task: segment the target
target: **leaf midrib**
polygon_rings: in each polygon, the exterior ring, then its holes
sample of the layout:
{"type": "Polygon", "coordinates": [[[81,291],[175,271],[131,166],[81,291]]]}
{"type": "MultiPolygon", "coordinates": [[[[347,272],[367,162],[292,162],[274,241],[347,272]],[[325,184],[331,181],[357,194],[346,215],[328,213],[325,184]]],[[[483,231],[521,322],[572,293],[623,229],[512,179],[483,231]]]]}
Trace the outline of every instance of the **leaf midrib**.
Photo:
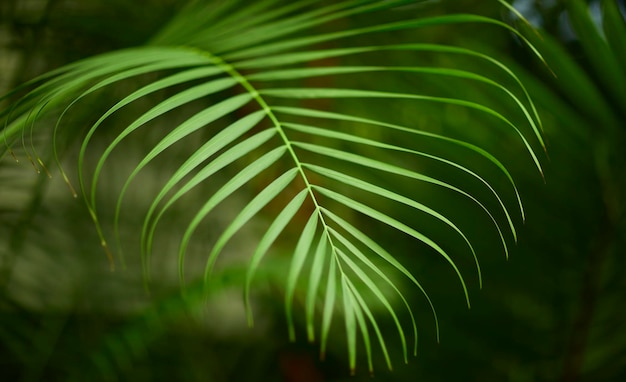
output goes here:
{"type": "Polygon", "coordinates": [[[280,122],[268,104],[257,89],[249,82],[245,76],[240,73],[231,65],[220,58],[207,51],[201,50],[196,50],[200,53],[208,57],[216,66],[220,67],[243,87],[261,107],[274,125],[274,127],[280,136],[287,150],[294,161],[300,175],[304,183],[306,189],[313,203],[315,208],[313,213],[317,215],[320,222],[323,228],[323,234],[329,242],[334,259],[341,274],[344,274],[337,250],[329,230],[329,226],[326,222],[320,205],[316,197],[312,186],[304,171],[303,164],[298,157],[280,122]]]}

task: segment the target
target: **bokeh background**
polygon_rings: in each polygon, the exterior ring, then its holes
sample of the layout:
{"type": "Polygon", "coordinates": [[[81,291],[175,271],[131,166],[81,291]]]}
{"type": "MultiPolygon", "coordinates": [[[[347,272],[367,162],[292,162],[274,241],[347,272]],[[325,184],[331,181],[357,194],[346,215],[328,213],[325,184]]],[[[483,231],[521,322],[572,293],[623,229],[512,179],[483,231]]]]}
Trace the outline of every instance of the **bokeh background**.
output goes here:
{"type": "MultiPolygon", "coordinates": [[[[517,220],[519,242],[512,247],[507,261],[497,234],[487,221],[477,220],[475,208],[430,189],[419,190],[430,203],[451,214],[476,245],[483,272],[483,289],[479,289],[472,258],[466,252],[457,259],[469,282],[472,308],[467,310],[459,286],[447,264],[432,256],[418,256],[412,242],[387,238],[381,231],[380,238],[419,277],[437,308],[442,335],[439,344],[423,296],[407,294],[417,308],[420,339],[417,356],[404,366],[393,322],[382,321],[395,367],[390,373],[378,359],[375,379],[387,381],[626,381],[626,225],[624,200],[626,185],[626,58],[626,45],[610,36],[625,36],[623,0],[592,1],[517,0],[512,3],[542,34],[526,33],[548,62],[549,70],[511,33],[482,25],[454,26],[377,35],[369,44],[399,39],[440,42],[470,47],[498,58],[516,71],[531,93],[543,121],[549,152],[542,157],[545,182],[513,135],[494,128],[493,121],[455,107],[397,103],[372,106],[349,101],[330,106],[383,120],[389,116],[432,132],[444,132],[470,141],[498,155],[516,179],[526,211],[526,221],[517,220]],[[589,13],[590,26],[571,16],[575,5],[589,13]]],[[[111,272],[85,207],[70,195],[58,172],[50,179],[33,171],[24,156],[18,165],[6,154],[0,162],[0,380],[13,381],[312,381],[372,380],[362,362],[355,376],[349,376],[344,337],[339,328],[332,334],[326,361],[319,361],[317,344],[288,342],[281,285],[287,260],[280,254],[267,261],[255,290],[255,327],[247,327],[241,293],[246,257],[264,222],[249,227],[229,250],[228,260],[212,282],[213,295],[207,300],[193,282],[185,299],[179,294],[175,260],[165,256],[154,261],[153,282],[149,295],[143,288],[139,260],[128,256],[127,269],[111,272]]],[[[147,42],[182,6],[182,2],[165,0],[3,0],[0,4],[0,90],[2,94],[37,75],[80,58],[147,42]]],[[[384,83],[397,89],[419,89],[430,94],[450,94],[487,103],[507,112],[515,107],[495,91],[467,82],[431,77],[390,77],[384,83]]],[[[115,174],[126,173],[155,138],[148,135],[125,146],[124,153],[113,158],[98,198],[101,214],[112,216],[120,184],[115,174]]],[[[138,213],[149,206],[144,193],[161,185],[170,163],[166,160],[141,175],[141,187],[130,191],[124,215],[122,240],[131,241],[141,223],[138,213]]],[[[515,18],[495,1],[422,1],[401,11],[427,15],[458,11],[477,13],[513,23],[515,18]]],[[[495,76],[492,68],[476,60],[432,54],[416,58],[421,64],[448,67],[463,67],[495,76]]],[[[181,205],[164,222],[154,247],[175,250],[176,228],[190,213],[181,205]]],[[[207,246],[239,206],[235,199],[193,244],[199,249],[207,246]]],[[[72,116],[69,123],[80,124],[117,94],[104,93],[72,116]]],[[[69,169],[77,156],[77,135],[65,134],[58,141],[69,169]]],[[[360,87],[367,78],[355,76],[318,84],[360,87]]],[[[460,160],[496,177],[496,171],[468,156],[460,160]]],[[[353,27],[368,20],[337,20],[333,28],[353,27]]],[[[421,169],[454,178],[432,163],[423,163],[421,169]]],[[[45,148],[51,137],[44,132],[34,136],[37,146],[45,148]]],[[[163,129],[184,117],[185,110],[156,126],[163,129]]],[[[92,144],[105,146],[112,134],[105,130],[92,144]]],[[[371,60],[401,60],[404,53],[391,53],[371,60]]],[[[429,233],[445,239],[450,233],[434,226],[429,233]]],[[[462,243],[451,238],[449,246],[463,254],[462,243]]],[[[124,124],[123,116],[111,123],[124,124]]]]}

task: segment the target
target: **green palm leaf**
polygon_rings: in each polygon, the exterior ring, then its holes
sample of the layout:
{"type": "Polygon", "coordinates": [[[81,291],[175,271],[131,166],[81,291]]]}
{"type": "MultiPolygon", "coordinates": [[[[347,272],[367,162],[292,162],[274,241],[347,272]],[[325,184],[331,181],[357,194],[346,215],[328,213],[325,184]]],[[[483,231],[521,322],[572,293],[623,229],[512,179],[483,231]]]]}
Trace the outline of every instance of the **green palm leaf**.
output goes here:
{"type": "MultiPolygon", "coordinates": [[[[227,244],[257,215],[264,217],[267,228],[252,248],[243,292],[250,325],[253,321],[250,304],[253,279],[263,260],[279,240],[292,258],[285,281],[285,308],[289,337],[295,341],[299,317],[295,312],[298,299],[303,301],[306,332],[310,342],[319,337],[322,357],[325,353],[333,317],[343,316],[350,368],[356,369],[358,332],[362,339],[369,368],[373,372],[371,330],[375,335],[389,369],[392,361],[372,301],[378,301],[396,326],[407,362],[408,347],[404,326],[388,288],[402,301],[410,316],[416,354],[417,332],[415,314],[401,291],[402,285],[372,259],[379,257],[423,292],[434,315],[438,339],[439,326],[432,302],[412,272],[348,216],[364,216],[426,245],[427,251],[438,254],[454,269],[469,308],[469,289],[453,253],[416,226],[403,222],[396,209],[371,205],[357,191],[400,204],[440,222],[460,237],[472,256],[482,288],[482,274],[471,239],[450,215],[431,207],[415,193],[400,192],[380,179],[397,176],[442,188],[467,199],[480,208],[496,228],[508,258],[506,235],[518,238],[506,199],[513,197],[524,221],[522,202],[511,174],[495,155],[467,141],[390,121],[379,121],[364,112],[321,110],[306,100],[319,99],[406,102],[455,106],[491,117],[504,132],[516,138],[540,174],[543,168],[533,146],[544,148],[541,122],[529,95],[517,76],[499,61],[472,49],[428,43],[362,44],[363,36],[458,24],[479,23],[524,37],[503,22],[477,15],[450,15],[405,19],[329,32],[325,29],[334,22],[370,12],[387,12],[412,1],[344,1],[316,8],[310,0],[284,4],[272,0],[249,3],[192,2],[147,45],[85,59],[24,84],[27,94],[0,115],[5,118],[3,137],[9,148],[43,126],[35,122],[61,108],[52,136],[67,132],[82,137],[77,163],[79,187],[113,267],[109,236],[118,238],[115,251],[124,263],[119,232],[125,197],[143,171],[203,131],[205,140],[182,159],[174,158],[174,171],[149,201],[137,242],[147,286],[151,282],[150,271],[158,227],[169,211],[190,193],[203,194],[203,201],[191,207],[194,212],[184,228],[176,253],[181,287],[186,288],[190,246],[207,220],[211,220],[224,202],[241,189],[254,189],[262,182],[262,189],[242,203],[205,255],[204,281],[207,287],[219,256],[227,253],[227,244]],[[123,178],[112,219],[112,234],[105,229],[98,203],[110,156],[123,150],[124,144],[173,112],[185,108],[194,110],[183,121],[170,126],[123,178]],[[473,81],[501,92],[521,113],[520,123],[491,106],[451,95],[445,97],[383,86],[384,79],[393,76],[436,76],[452,80],[473,81]],[[510,79],[514,88],[493,78],[464,69],[390,63],[366,65],[334,63],[356,57],[365,60],[373,54],[428,52],[485,61],[510,79]],[[84,135],[63,123],[72,112],[95,94],[131,79],[166,72],[135,90],[124,88],[127,94],[101,114],[84,135]],[[393,143],[369,137],[366,133],[379,128],[385,138],[405,134],[443,143],[453,152],[474,153],[506,178],[508,192],[468,165],[401,141],[393,143]],[[375,159],[398,154],[434,161],[478,181],[497,207],[448,180],[419,171],[413,165],[375,159]],[[92,165],[88,160],[99,132],[120,114],[143,101],[154,105],[122,126],[92,165]],[[359,89],[337,86],[312,86],[316,79],[349,77],[366,74],[368,88],[359,89]],[[296,225],[299,239],[294,244],[283,232],[296,225]],[[376,182],[361,175],[366,170],[381,174],[376,182]],[[332,64],[318,68],[310,63],[326,59],[332,64]],[[287,201],[276,213],[268,206],[287,201]],[[167,94],[159,103],[150,98],[159,93],[167,94]],[[321,313],[321,323],[316,331],[316,313],[321,313]],[[343,44],[338,48],[327,48],[327,44],[343,44]]],[[[32,147],[33,163],[44,164],[32,147]]],[[[72,176],[59,169],[69,185],[72,176]]]]}

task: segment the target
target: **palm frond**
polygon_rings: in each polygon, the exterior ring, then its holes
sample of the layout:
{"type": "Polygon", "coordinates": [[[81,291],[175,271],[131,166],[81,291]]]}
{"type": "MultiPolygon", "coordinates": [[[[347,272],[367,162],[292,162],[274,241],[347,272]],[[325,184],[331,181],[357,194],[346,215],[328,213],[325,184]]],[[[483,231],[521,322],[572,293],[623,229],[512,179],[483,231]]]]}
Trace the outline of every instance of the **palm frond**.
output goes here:
{"type": "MultiPolygon", "coordinates": [[[[392,363],[371,301],[378,300],[391,317],[401,339],[405,361],[408,353],[404,326],[385,284],[399,297],[410,316],[416,350],[417,328],[414,312],[401,292],[401,285],[372,259],[380,258],[422,290],[435,319],[437,338],[440,332],[433,304],[415,276],[362,227],[364,222],[389,226],[397,233],[426,244],[424,252],[436,253],[450,265],[460,282],[468,307],[470,303],[468,286],[451,251],[421,230],[404,222],[391,210],[373,203],[359,192],[405,206],[440,222],[463,240],[475,263],[481,287],[483,278],[472,241],[447,213],[429,207],[419,194],[400,191],[383,180],[394,176],[442,188],[475,203],[496,228],[508,257],[507,234],[518,240],[511,212],[504,201],[513,197],[523,221],[524,214],[520,196],[509,170],[493,154],[467,141],[391,121],[378,121],[366,111],[320,110],[307,100],[358,100],[368,105],[382,105],[386,102],[430,103],[457,106],[489,117],[508,134],[515,136],[538,171],[543,172],[533,146],[544,147],[538,114],[523,84],[503,63],[471,49],[430,43],[396,43],[389,45],[363,45],[365,36],[457,24],[481,24],[518,34],[515,29],[497,20],[477,15],[445,15],[422,18],[393,11],[411,1],[352,1],[314,7],[315,1],[301,1],[284,5],[277,1],[263,1],[238,8],[243,3],[191,2],[149,45],[84,59],[24,85],[31,91],[1,114],[6,120],[2,134],[8,148],[36,129],[45,128],[36,120],[56,110],[62,110],[53,129],[55,137],[66,128],[66,116],[98,92],[146,75],[167,74],[127,94],[98,117],[81,136],[77,175],[79,187],[113,268],[113,252],[118,253],[123,264],[122,249],[108,244],[118,236],[126,192],[136,182],[141,172],[174,147],[188,144],[201,131],[210,137],[181,160],[167,181],[149,203],[138,241],[147,285],[149,281],[154,239],[160,222],[172,205],[206,185],[212,192],[191,208],[196,211],[184,229],[177,251],[179,276],[183,290],[187,284],[187,260],[193,238],[222,203],[242,188],[253,188],[260,177],[263,185],[232,217],[207,254],[203,277],[207,287],[219,256],[242,228],[262,211],[270,222],[252,252],[243,291],[251,324],[250,293],[257,268],[278,239],[291,246],[291,264],[285,277],[285,311],[290,339],[296,340],[295,302],[301,285],[308,285],[304,299],[304,318],[308,339],[312,341],[319,335],[324,354],[333,317],[343,316],[351,370],[356,369],[358,332],[363,342],[370,372],[372,368],[373,331],[390,369],[392,363]],[[123,143],[175,109],[202,105],[185,120],[172,126],[133,167],[123,180],[114,212],[112,235],[104,228],[97,198],[110,156],[121,151],[123,143]],[[460,98],[425,94],[418,89],[394,89],[384,83],[386,76],[437,76],[452,80],[471,81],[495,88],[514,103],[526,124],[518,125],[492,106],[460,98]],[[419,66],[414,63],[385,62],[368,65],[343,64],[341,59],[375,60],[393,51],[412,58],[419,52],[458,55],[485,61],[512,79],[516,89],[465,69],[419,66]],[[386,138],[407,134],[446,144],[450,151],[475,154],[507,178],[506,191],[466,165],[407,142],[390,142],[369,138],[365,131],[383,131],[386,138]],[[391,159],[395,153],[435,161],[454,171],[469,175],[481,184],[489,196],[489,202],[456,184],[422,172],[412,164],[391,159]],[[155,104],[117,132],[92,166],[87,159],[96,137],[106,123],[140,100],[155,104]],[[335,22],[371,12],[400,20],[330,31],[335,22]],[[365,88],[311,85],[321,78],[343,79],[352,76],[366,77],[365,88]],[[293,244],[283,233],[289,225],[298,225],[299,239],[293,244]],[[314,329],[316,301],[323,301],[320,329],[314,329]],[[277,212],[268,212],[267,205],[282,204],[277,212]],[[151,101],[156,93],[167,95],[161,102],[151,101]],[[378,175],[374,181],[365,176],[368,171],[378,175]],[[323,67],[314,63],[326,60],[331,64],[323,67]],[[224,182],[226,170],[235,173],[224,182]]],[[[61,174],[73,190],[71,175],[61,174]]],[[[34,149],[25,150],[42,163],[34,149]]]]}

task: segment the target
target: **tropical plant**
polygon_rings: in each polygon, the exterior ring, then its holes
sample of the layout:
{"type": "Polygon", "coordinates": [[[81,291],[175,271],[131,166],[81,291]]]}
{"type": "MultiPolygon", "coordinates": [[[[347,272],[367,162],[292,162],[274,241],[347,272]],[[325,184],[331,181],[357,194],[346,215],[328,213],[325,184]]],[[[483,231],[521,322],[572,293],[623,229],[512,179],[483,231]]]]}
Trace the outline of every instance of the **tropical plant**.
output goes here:
{"type": "MultiPolygon", "coordinates": [[[[51,71],[23,85],[5,97],[3,137],[8,155],[31,162],[37,171],[51,176],[57,170],[75,197],[82,196],[111,268],[134,268],[139,260],[148,293],[158,293],[154,280],[167,281],[173,258],[185,301],[200,299],[228,280],[231,271],[242,285],[248,320],[252,324],[255,275],[284,282],[284,305],[289,337],[294,340],[301,321],[311,342],[319,338],[322,355],[326,350],[333,320],[343,319],[350,369],[356,369],[358,335],[363,343],[369,370],[373,370],[374,341],[378,341],[385,363],[391,369],[391,359],[379,316],[386,311],[398,333],[404,360],[417,351],[417,324],[401,276],[425,295],[422,302],[433,314],[437,336],[439,331],[434,305],[415,275],[420,271],[403,265],[397,244],[405,235],[413,239],[411,253],[436,254],[452,268],[469,307],[469,292],[462,269],[476,267],[478,287],[483,284],[475,238],[490,234],[508,256],[508,243],[518,240],[514,221],[524,221],[524,211],[516,183],[499,155],[473,141],[472,134],[429,126],[432,120],[417,120],[416,111],[435,110],[435,115],[463,115],[455,123],[487,133],[521,148],[530,165],[543,172],[537,148],[544,148],[541,121],[524,83],[508,66],[476,48],[442,44],[437,38],[451,28],[481,28],[514,34],[541,61],[541,54],[515,29],[494,18],[468,14],[446,13],[421,17],[423,4],[409,1],[282,2],[271,0],[252,3],[192,1],[143,46],[97,55],[51,71]],[[129,169],[115,160],[126,157],[144,143],[148,146],[129,169]],[[483,224],[468,223],[458,209],[470,210],[483,224]],[[249,263],[241,272],[238,251],[248,251],[249,263]],[[236,261],[214,273],[219,256],[236,261]],[[73,155],[77,166],[76,174],[65,169],[73,155]],[[262,267],[262,261],[273,249],[272,266],[262,267]],[[434,87],[419,87],[428,81],[454,88],[434,87]],[[75,139],[81,139],[78,153],[70,150],[75,139]],[[454,92],[470,84],[477,92],[454,92]],[[495,100],[481,97],[481,91],[496,95],[495,100]],[[175,249],[169,246],[176,234],[180,235],[175,249]],[[445,56],[446,64],[427,64],[445,56]]],[[[134,348],[135,340],[124,340],[122,347],[134,348]]],[[[119,343],[113,340],[112,352],[121,352],[119,343]]]]}

